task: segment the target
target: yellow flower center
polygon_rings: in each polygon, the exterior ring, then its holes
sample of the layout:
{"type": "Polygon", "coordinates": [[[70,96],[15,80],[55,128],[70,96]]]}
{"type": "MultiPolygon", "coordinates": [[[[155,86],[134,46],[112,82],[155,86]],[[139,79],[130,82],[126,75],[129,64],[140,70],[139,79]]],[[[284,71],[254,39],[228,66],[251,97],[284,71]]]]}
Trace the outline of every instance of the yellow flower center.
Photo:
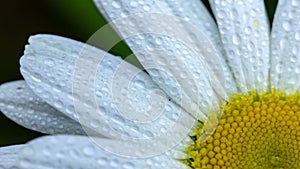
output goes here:
{"type": "Polygon", "coordinates": [[[278,92],[274,88],[272,92],[264,92],[260,94],[252,91],[244,95],[233,95],[229,101],[222,108],[222,115],[218,125],[213,134],[204,141],[200,141],[201,135],[205,131],[204,124],[199,121],[199,127],[193,133],[191,137],[195,142],[186,149],[188,158],[181,161],[192,168],[199,169],[289,169],[293,169],[300,168],[300,101],[298,92],[288,95],[283,92],[278,92]]]}

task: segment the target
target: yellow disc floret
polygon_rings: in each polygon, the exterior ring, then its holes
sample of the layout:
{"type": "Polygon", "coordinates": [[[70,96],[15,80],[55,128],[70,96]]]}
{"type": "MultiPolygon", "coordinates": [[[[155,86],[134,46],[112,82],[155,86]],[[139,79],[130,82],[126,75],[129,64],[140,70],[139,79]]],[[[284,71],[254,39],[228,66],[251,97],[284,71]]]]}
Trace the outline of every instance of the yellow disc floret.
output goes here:
{"type": "Polygon", "coordinates": [[[243,95],[233,95],[222,108],[221,118],[214,132],[204,141],[200,139],[204,129],[205,124],[199,122],[198,128],[194,131],[191,137],[195,143],[186,148],[187,158],[181,161],[192,168],[199,169],[300,169],[300,102],[298,92],[288,95],[283,92],[279,92],[274,89],[271,92],[264,92],[260,94],[253,91],[243,95]]]}

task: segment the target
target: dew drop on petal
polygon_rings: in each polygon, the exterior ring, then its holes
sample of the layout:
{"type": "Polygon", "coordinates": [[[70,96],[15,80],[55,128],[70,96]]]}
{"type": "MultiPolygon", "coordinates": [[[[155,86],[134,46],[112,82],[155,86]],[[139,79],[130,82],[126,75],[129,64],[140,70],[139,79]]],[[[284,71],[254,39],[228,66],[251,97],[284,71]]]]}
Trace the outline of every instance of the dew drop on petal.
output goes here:
{"type": "Polygon", "coordinates": [[[151,9],[151,7],[147,5],[144,5],[143,9],[147,12],[149,12],[151,9]]]}
{"type": "Polygon", "coordinates": [[[292,0],[291,2],[292,6],[299,6],[300,5],[300,1],[296,0],[292,0]]]}
{"type": "Polygon", "coordinates": [[[119,1],[114,0],[113,2],[112,0],[112,5],[113,7],[119,9],[117,8],[121,8],[121,5],[119,1]]]}
{"type": "Polygon", "coordinates": [[[222,10],[220,10],[218,14],[218,17],[221,18],[221,19],[226,17],[226,12],[222,10]]]}
{"type": "Polygon", "coordinates": [[[295,71],[298,75],[300,72],[300,67],[296,66],[298,67],[295,67],[295,71]]]}
{"type": "Polygon", "coordinates": [[[162,43],[162,38],[158,37],[159,38],[156,38],[155,42],[157,45],[161,45],[162,43]]]}
{"type": "Polygon", "coordinates": [[[94,151],[93,147],[85,147],[83,150],[84,154],[88,156],[92,156],[94,153],[94,151]]]}
{"type": "Polygon", "coordinates": [[[130,162],[127,162],[122,165],[122,169],[134,169],[134,164],[130,162]]]}
{"type": "Polygon", "coordinates": [[[237,35],[233,35],[232,40],[233,44],[238,45],[239,45],[240,41],[240,37],[237,35]]]}
{"type": "Polygon", "coordinates": [[[300,41],[300,32],[296,32],[295,35],[295,40],[300,41]]]}
{"type": "Polygon", "coordinates": [[[119,165],[119,161],[115,159],[110,161],[110,166],[114,168],[117,168],[119,165]]]}
{"type": "Polygon", "coordinates": [[[107,165],[108,161],[109,160],[104,157],[101,158],[100,157],[97,161],[97,162],[100,166],[104,166],[107,165]]]}
{"type": "Polygon", "coordinates": [[[54,66],[54,62],[53,59],[49,58],[45,60],[44,63],[45,65],[50,67],[54,66]]]}
{"type": "Polygon", "coordinates": [[[130,4],[131,7],[138,7],[139,4],[135,1],[131,1],[130,4]]]}
{"type": "Polygon", "coordinates": [[[54,102],[54,106],[59,109],[60,108],[64,107],[63,106],[63,102],[59,100],[58,100],[54,102]]]}
{"type": "Polygon", "coordinates": [[[282,73],[282,63],[281,65],[280,63],[276,65],[276,70],[278,73],[282,73]]]}
{"type": "Polygon", "coordinates": [[[284,21],[282,24],[284,30],[286,31],[290,31],[292,27],[290,22],[288,21],[284,21]]]}
{"type": "Polygon", "coordinates": [[[249,51],[253,51],[255,48],[255,44],[253,42],[249,42],[247,45],[247,47],[249,51]]]}

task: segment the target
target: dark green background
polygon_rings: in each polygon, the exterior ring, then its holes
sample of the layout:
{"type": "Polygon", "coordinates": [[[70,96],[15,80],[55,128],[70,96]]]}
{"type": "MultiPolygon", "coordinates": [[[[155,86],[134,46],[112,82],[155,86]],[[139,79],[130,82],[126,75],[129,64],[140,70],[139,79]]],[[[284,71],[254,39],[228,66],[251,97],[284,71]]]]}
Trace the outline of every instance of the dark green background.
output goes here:
{"type": "MultiPolygon", "coordinates": [[[[0,8],[0,19],[1,23],[0,30],[0,35],[1,39],[0,43],[1,51],[0,74],[0,84],[13,80],[22,79],[22,77],[19,72],[19,59],[23,52],[27,40],[30,35],[41,33],[47,33],[59,35],[82,41],[86,41],[94,32],[106,23],[94,6],[91,0],[24,0],[26,1],[18,0],[16,1],[3,1],[0,8]]],[[[40,133],[31,131],[19,126],[2,115],[0,113],[0,146],[23,143],[41,135],[40,133]]],[[[114,54],[119,55],[124,57],[128,56],[131,52],[122,42],[115,47],[110,51],[114,54]]],[[[270,0],[266,2],[269,15],[272,18],[277,1],[270,0]]],[[[100,42],[99,47],[106,42],[100,42]]]]}

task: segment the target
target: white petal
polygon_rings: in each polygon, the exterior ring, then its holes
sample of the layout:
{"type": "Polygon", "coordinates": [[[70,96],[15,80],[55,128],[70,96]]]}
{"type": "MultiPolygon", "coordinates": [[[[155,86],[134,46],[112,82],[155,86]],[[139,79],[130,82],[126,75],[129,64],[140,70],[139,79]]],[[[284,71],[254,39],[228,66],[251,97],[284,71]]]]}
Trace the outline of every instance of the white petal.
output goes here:
{"type": "MultiPolygon", "coordinates": [[[[9,118],[19,124],[27,128],[48,134],[85,134],[80,124],[66,116],[49,105],[36,96],[31,90],[28,86],[25,81],[15,81],[0,85],[0,108],[3,113],[9,118]]],[[[47,97],[48,93],[43,93],[47,97]]]]}
{"type": "Polygon", "coordinates": [[[127,43],[136,56],[152,77],[155,82],[176,102],[189,112],[197,115],[199,106],[202,113],[206,114],[216,105],[218,101],[211,86],[211,84],[221,97],[226,97],[226,93],[233,93],[236,89],[229,70],[226,66],[225,61],[221,56],[222,51],[217,31],[213,20],[201,2],[196,0],[187,1],[183,0],[176,1],[160,1],[156,0],[142,1],[144,3],[129,3],[126,1],[118,1],[118,7],[114,1],[104,0],[94,0],[96,4],[108,21],[110,21],[121,36],[127,43]],[[223,87],[227,88],[224,91],[223,87]]]}
{"type": "Polygon", "coordinates": [[[277,7],[274,19],[272,31],[272,42],[271,47],[272,51],[271,64],[271,69],[270,78],[272,87],[278,88],[280,90],[284,90],[289,93],[294,92],[299,89],[300,85],[300,45],[300,25],[299,21],[300,17],[300,9],[299,11],[300,4],[298,0],[284,1],[280,0],[277,7]]]}
{"type": "MultiPolygon", "coordinates": [[[[216,24],[211,16],[208,11],[202,3],[201,1],[195,0],[184,1],[184,0],[169,1],[165,0],[149,0],[147,1],[143,0],[135,3],[135,2],[128,3],[127,1],[119,1],[120,8],[115,7],[116,2],[105,0],[94,0],[95,3],[99,10],[107,20],[112,21],[118,19],[126,14],[149,13],[163,13],[172,15],[180,17],[189,22],[205,33],[209,38],[218,48],[219,52],[221,52],[222,47],[220,46],[221,44],[218,31],[216,24]]],[[[146,27],[148,25],[141,25],[146,27]]],[[[121,32],[122,30],[116,30],[121,32]]]]}
{"type": "Polygon", "coordinates": [[[243,0],[231,1],[210,0],[210,3],[213,9],[218,25],[222,40],[228,59],[229,64],[239,87],[242,92],[246,92],[252,89],[259,91],[266,90],[268,86],[269,56],[269,25],[264,4],[264,2],[260,0],[242,1],[243,0]]]}
{"type": "MultiPolygon", "coordinates": [[[[118,156],[117,154],[113,154],[105,151],[87,137],[71,136],[49,136],[47,137],[43,137],[28,143],[19,156],[20,160],[19,165],[21,169],[56,169],[60,168],[85,169],[94,169],[98,168],[105,169],[128,169],[147,168],[151,169],[164,168],[188,168],[180,162],[163,155],[161,155],[149,158],[141,159],[136,159],[118,156]]],[[[100,140],[115,149],[131,152],[132,151],[137,151],[138,146],[133,149],[128,149],[128,147],[123,145],[116,141],[110,140],[100,140]]]]}
{"type": "Polygon", "coordinates": [[[196,120],[194,119],[166,97],[164,93],[156,86],[146,74],[119,58],[87,45],[69,39],[51,35],[38,35],[30,38],[30,45],[26,47],[25,55],[21,58],[21,71],[28,84],[38,96],[42,98],[48,103],[72,118],[110,138],[123,139],[128,137],[136,139],[146,139],[162,136],[163,141],[172,132],[177,133],[172,137],[168,138],[169,142],[175,141],[179,141],[180,137],[187,135],[196,120]],[[43,93],[49,93],[46,98],[43,93]]]}
{"type": "Polygon", "coordinates": [[[17,153],[25,147],[22,145],[15,145],[13,146],[1,147],[0,150],[0,168],[3,169],[18,169],[16,165],[18,161],[18,157],[17,153]]]}

